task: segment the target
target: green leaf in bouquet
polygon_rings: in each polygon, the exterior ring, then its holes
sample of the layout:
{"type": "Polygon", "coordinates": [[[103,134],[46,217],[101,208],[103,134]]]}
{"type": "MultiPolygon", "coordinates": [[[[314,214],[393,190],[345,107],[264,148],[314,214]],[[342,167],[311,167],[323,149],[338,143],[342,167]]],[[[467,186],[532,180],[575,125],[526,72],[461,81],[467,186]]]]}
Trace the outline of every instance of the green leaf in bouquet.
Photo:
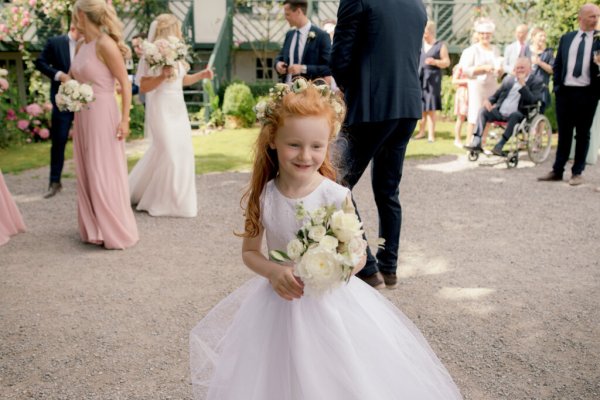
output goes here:
{"type": "Polygon", "coordinates": [[[281,263],[288,261],[292,261],[291,260],[288,255],[284,252],[279,250],[273,250],[269,252],[270,259],[273,261],[281,263]]]}

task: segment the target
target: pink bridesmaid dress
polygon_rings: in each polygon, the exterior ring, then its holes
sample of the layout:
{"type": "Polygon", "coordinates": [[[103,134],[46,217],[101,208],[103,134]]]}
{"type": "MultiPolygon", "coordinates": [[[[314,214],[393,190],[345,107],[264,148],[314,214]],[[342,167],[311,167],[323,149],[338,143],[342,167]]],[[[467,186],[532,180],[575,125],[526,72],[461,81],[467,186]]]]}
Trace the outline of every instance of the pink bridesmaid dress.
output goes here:
{"type": "Polygon", "coordinates": [[[138,230],[129,199],[128,175],[125,152],[124,141],[116,138],[117,131],[121,116],[115,97],[115,79],[106,65],[97,57],[96,50],[96,40],[82,44],[74,58],[71,67],[72,74],[78,82],[92,84],[95,100],[79,112],[75,113],[74,126],[74,157],[77,177],[78,219],[81,238],[85,242],[104,245],[106,249],[122,249],[133,246],[138,240],[138,230]]]}
{"type": "Polygon", "coordinates": [[[21,215],[6,185],[1,170],[0,173],[0,246],[8,242],[10,236],[14,235],[21,232],[25,232],[25,226],[21,215]]]}

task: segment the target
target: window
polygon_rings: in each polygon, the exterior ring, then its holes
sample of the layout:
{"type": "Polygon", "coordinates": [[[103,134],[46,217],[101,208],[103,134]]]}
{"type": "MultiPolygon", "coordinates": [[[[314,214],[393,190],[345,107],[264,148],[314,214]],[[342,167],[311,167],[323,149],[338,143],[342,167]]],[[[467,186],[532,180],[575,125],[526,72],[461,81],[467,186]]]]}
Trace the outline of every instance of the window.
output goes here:
{"type": "Polygon", "coordinates": [[[273,58],[266,57],[264,58],[256,58],[256,80],[268,80],[273,81],[273,58]]]}

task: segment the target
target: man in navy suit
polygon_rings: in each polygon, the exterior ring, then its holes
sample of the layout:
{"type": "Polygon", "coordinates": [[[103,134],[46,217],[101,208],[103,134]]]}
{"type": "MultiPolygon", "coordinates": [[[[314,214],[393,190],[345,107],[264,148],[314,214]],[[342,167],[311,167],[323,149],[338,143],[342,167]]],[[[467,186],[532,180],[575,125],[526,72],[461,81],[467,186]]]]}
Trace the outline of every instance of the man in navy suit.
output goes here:
{"type": "Polygon", "coordinates": [[[62,189],[61,176],[64,163],[64,153],[71,125],[74,115],[70,112],[63,112],[59,111],[56,105],[55,98],[61,83],[69,79],[68,74],[73,56],[75,52],[76,43],[79,38],[79,34],[75,27],[71,26],[68,34],[50,38],[47,42],[42,52],[35,62],[36,68],[51,80],[51,101],[53,106],[50,132],[52,144],[51,149],[51,158],[49,188],[43,198],[49,198],[54,196],[62,189]]]}
{"type": "Polygon", "coordinates": [[[561,37],[553,69],[554,89],[556,97],[556,111],[558,126],[558,144],[555,161],[551,172],[537,179],[541,181],[562,181],[565,164],[569,159],[574,128],[576,132],[575,139],[576,143],[574,159],[569,184],[575,186],[583,182],[582,173],[585,168],[585,161],[589,146],[591,125],[600,95],[600,84],[599,69],[593,60],[593,50],[600,50],[600,41],[595,37],[598,32],[594,29],[600,17],[600,8],[594,4],[588,3],[581,7],[578,14],[579,30],[567,33],[561,37]]]}
{"type": "Polygon", "coordinates": [[[483,151],[481,146],[482,134],[488,122],[499,121],[507,121],[505,132],[491,152],[496,155],[503,156],[503,147],[513,134],[515,126],[524,118],[527,113],[525,107],[537,104],[542,99],[544,87],[544,81],[539,77],[531,74],[531,62],[529,57],[518,57],[514,65],[512,74],[505,77],[500,87],[490,98],[485,100],[479,113],[472,143],[464,148],[474,151],[483,151]]]}
{"type": "Polygon", "coordinates": [[[284,5],[284,12],[285,18],[293,29],[287,32],[282,49],[275,60],[275,70],[279,74],[281,81],[287,83],[291,82],[293,77],[300,76],[310,80],[327,77],[331,75],[329,66],[331,46],[331,42],[329,34],[312,24],[307,17],[307,0],[285,0],[284,5]]]}
{"type": "Polygon", "coordinates": [[[393,288],[397,286],[396,274],[401,224],[401,207],[399,199],[399,187],[407,144],[422,113],[421,88],[418,71],[422,38],[427,19],[426,10],[421,0],[340,0],[331,59],[331,68],[337,84],[344,94],[347,105],[347,115],[343,134],[347,142],[343,160],[345,170],[341,177],[342,183],[353,189],[370,162],[372,186],[379,215],[379,234],[385,241],[385,246],[377,251],[377,259],[368,251],[366,265],[357,275],[375,288],[393,288]]]}

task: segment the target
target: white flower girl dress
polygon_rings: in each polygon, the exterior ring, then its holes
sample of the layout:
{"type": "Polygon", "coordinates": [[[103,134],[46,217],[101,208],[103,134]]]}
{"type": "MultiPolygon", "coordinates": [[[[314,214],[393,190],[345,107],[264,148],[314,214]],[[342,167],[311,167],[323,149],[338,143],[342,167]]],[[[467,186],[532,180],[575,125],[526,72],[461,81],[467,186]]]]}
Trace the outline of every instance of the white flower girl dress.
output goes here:
{"type": "MultiPolygon", "coordinates": [[[[348,283],[320,297],[305,294],[300,300],[286,301],[278,296],[264,277],[258,277],[251,280],[222,301],[190,332],[190,362],[195,399],[238,400],[449,400],[462,398],[451,377],[418,330],[405,315],[379,293],[355,276],[348,283]]],[[[325,178],[312,193],[302,199],[290,199],[283,196],[270,180],[261,198],[262,221],[269,250],[284,249],[302,224],[295,219],[295,206],[301,200],[307,212],[333,202],[339,209],[350,191],[325,178]]]]}

